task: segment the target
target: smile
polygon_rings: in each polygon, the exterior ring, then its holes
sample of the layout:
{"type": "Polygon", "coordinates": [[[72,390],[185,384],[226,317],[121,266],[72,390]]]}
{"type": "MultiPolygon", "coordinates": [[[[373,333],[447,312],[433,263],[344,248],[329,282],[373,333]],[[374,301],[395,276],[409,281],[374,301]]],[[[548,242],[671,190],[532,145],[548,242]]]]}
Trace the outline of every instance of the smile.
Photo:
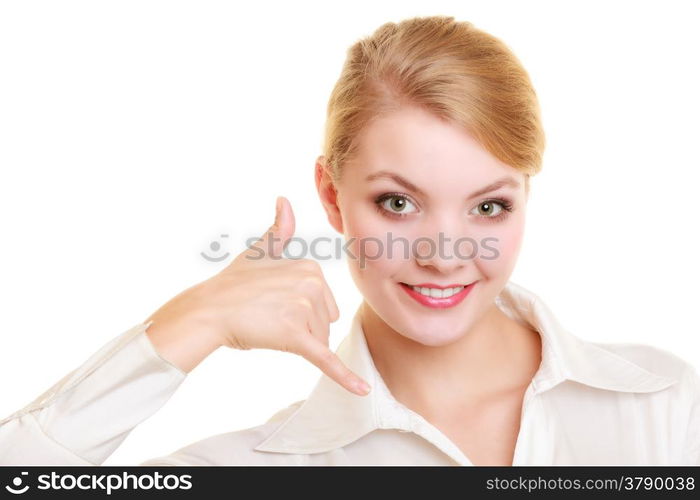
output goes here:
{"type": "Polygon", "coordinates": [[[476,283],[476,281],[468,285],[456,285],[445,287],[438,287],[416,286],[403,283],[398,283],[413,299],[425,306],[436,308],[441,308],[452,307],[458,304],[465,299],[476,283]]]}

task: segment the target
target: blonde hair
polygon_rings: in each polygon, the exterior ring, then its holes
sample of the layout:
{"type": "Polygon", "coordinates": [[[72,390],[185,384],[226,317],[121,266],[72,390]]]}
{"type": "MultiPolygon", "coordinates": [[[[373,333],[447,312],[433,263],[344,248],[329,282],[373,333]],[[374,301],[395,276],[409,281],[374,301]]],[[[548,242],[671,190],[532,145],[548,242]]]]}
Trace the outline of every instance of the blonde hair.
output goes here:
{"type": "Polygon", "coordinates": [[[538,100],[527,72],[505,43],[467,22],[458,22],[451,16],[412,17],[397,23],[389,22],[382,25],[370,36],[360,39],[349,48],[340,76],[333,89],[328,102],[323,148],[327,168],[334,181],[339,182],[345,164],[352,159],[357,150],[356,137],[371,120],[405,105],[420,107],[443,119],[463,127],[492,155],[525,174],[527,179],[540,171],[545,142],[538,100]]]}

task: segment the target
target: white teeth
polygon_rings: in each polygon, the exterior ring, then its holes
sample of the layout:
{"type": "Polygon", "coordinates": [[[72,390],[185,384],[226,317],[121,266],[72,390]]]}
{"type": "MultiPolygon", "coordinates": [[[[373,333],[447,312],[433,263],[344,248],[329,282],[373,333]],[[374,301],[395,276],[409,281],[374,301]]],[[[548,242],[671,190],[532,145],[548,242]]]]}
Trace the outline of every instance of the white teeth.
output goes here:
{"type": "Polygon", "coordinates": [[[455,294],[461,291],[465,286],[452,287],[454,288],[441,289],[421,287],[412,286],[412,289],[421,294],[429,297],[436,298],[445,298],[450,297],[455,294]]]}

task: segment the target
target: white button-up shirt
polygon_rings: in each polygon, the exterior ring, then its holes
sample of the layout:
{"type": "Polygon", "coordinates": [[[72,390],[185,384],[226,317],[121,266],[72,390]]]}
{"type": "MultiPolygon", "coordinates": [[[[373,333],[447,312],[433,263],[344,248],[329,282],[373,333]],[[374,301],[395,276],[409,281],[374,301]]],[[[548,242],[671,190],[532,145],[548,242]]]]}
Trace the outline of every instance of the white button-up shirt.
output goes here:
{"type": "MultiPolygon", "coordinates": [[[[510,281],[495,301],[499,308],[514,319],[531,325],[542,337],[542,362],[524,395],[513,465],[632,465],[673,464],[700,465],[700,378],[696,369],[685,360],[662,349],[643,344],[587,342],[566,330],[537,295],[510,281]]],[[[420,415],[397,401],[391,394],[373,363],[361,326],[358,307],[349,332],[336,351],[345,364],[370,383],[373,391],[367,396],[354,395],[323,374],[307,398],[282,409],[259,426],[212,436],[181,448],[174,453],[144,461],[139,465],[350,465],[472,465],[468,457],[447,436],[420,415]]],[[[187,375],[158,354],[145,332],[150,323],[141,323],[120,334],[25,408],[0,421],[0,464],[57,464],[100,465],[119,446],[133,428],[164,405],[187,375]]]]}

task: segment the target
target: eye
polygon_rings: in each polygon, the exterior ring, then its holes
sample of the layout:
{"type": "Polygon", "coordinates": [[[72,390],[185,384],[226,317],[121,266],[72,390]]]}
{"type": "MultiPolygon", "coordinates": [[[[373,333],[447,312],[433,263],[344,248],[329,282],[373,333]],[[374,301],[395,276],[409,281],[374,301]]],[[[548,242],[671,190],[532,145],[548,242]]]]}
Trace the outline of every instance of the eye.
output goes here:
{"type": "Polygon", "coordinates": [[[488,199],[490,200],[485,200],[480,203],[473,209],[478,213],[474,214],[485,218],[499,220],[505,218],[512,209],[512,205],[508,200],[502,199],[488,199]]]}
{"type": "Polygon", "coordinates": [[[411,202],[407,196],[399,193],[388,193],[382,195],[375,200],[376,205],[378,210],[390,216],[403,217],[413,212],[407,207],[412,206],[415,210],[415,205],[411,202]]]}

